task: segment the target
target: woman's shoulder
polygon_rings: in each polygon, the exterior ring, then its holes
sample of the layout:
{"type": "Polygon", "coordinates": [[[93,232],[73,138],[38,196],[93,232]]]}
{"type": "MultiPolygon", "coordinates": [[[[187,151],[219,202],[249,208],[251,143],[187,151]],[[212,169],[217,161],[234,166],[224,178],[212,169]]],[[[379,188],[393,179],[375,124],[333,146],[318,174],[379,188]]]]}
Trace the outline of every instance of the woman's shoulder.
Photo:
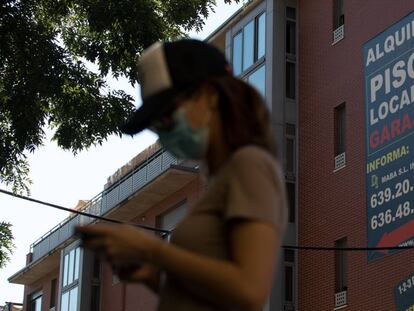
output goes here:
{"type": "Polygon", "coordinates": [[[265,149],[259,146],[253,145],[246,145],[236,150],[231,157],[228,164],[226,170],[228,175],[234,176],[237,178],[241,177],[248,178],[253,175],[254,172],[260,172],[264,176],[272,176],[280,179],[283,174],[281,165],[274,155],[265,149]]]}
{"type": "Polygon", "coordinates": [[[230,160],[231,164],[236,166],[254,164],[259,165],[273,165],[278,166],[278,162],[275,156],[265,149],[259,146],[253,145],[247,145],[242,147],[241,147],[234,152],[230,160]]]}
{"type": "Polygon", "coordinates": [[[226,218],[238,218],[253,219],[273,224],[281,233],[284,231],[286,220],[286,203],[284,178],[282,169],[275,157],[269,152],[263,148],[249,145],[239,149],[232,156],[228,172],[229,204],[226,218]]]}

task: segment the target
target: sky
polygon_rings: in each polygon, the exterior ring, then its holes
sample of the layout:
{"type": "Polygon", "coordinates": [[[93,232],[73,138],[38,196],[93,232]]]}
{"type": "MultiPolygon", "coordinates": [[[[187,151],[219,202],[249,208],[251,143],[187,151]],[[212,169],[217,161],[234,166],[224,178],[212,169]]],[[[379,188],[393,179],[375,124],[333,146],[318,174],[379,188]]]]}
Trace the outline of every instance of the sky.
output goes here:
{"type": "MultiPolygon", "coordinates": [[[[94,147],[75,156],[71,153],[58,148],[55,142],[49,141],[53,131],[46,129],[47,139],[44,145],[28,157],[30,165],[30,177],[33,183],[30,187],[31,197],[70,208],[74,208],[79,200],[89,200],[101,192],[109,176],[156,140],[156,136],[152,132],[146,131],[133,137],[125,136],[121,138],[117,136],[111,136],[102,146],[94,147]]],[[[26,255],[30,250],[30,245],[66,218],[68,213],[51,208],[10,197],[0,193],[0,221],[10,222],[13,226],[15,249],[11,260],[6,267],[0,270],[0,307],[7,302],[21,303],[23,299],[23,285],[17,285],[8,283],[7,279],[25,266],[26,255]]],[[[218,0],[215,12],[210,14],[201,33],[190,33],[191,38],[204,39],[218,27],[242,5],[243,1],[238,4],[225,4],[223,0],[218,0]]],[[[139,91],[138,87],[133,87],[124,79],[117,80],[109,78],[108,83],[112,89],[122,89],[135,98],[136,106],[140,104],[139,91]]],[[[10,190],[5,185],[0,183],[0,188],[10,190]]]]}

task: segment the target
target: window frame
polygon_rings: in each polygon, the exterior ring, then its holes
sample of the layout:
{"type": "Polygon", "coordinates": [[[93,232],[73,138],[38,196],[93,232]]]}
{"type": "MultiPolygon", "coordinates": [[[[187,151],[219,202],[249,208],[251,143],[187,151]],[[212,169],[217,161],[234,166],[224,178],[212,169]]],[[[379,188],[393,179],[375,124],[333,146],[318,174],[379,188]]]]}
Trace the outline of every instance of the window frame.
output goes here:
{"type": "Polygon", "coordinates": [[[51,282],[51,291],[50,296],[49,307],[50,309],[57,306],[58,296],[58,280],[57,278],[53,278],[51,282]]]}
{"type": "Polygon", "coordinates": [[[266,34],[266,26],[267,18],[266,11],[262,11],[262,12],[255,16],[255,33],[254,52],[254,56],[255,54],[254,60],[259,61],[266,56],[266,49],[267,45],[266,34]],[[264,17],[264,53],[263,55],[259,57],[259,34],[260,34],[259,30],[260,23],[260,19],[263,15],[264,17]]]}
{"type": "Polygon", "coordinates": [[[297,199],[296,197],[297,193],[296,188],[296,182],[288,180],[285,180],[286,188],[286,193],[288,202],[288,223],[296,223],[296,217],[297,219],[296,210],[296,203],[297,199]],[[293,194],[290,194],[288,184],[293,190],[293,194]],[[290,199],[291,195],[293,198],[293,203],[290,199]]]}
{"type": "Polygon", "coordinates": [[[334,31],[335,30],[339,28],[345,24],[344,4],[344,0],[333,0],[333,10],[332,8],[333,14],[333,23],[332,27],[334,31]]]}
{"type": "Polygon", "coordinates": [[[296,297],[296,277],[295,279],[296,272],[295,274],[296,268],[296,255],[294,251],[292,250],[285,250],[284,253],[283,286],[283,303],[286,310],[292,310],[296,309],[294,308],[296,297]],[[287,269],[291,269],[291,282],[290,286],[291,296],[291,300],[286,300],[288,292],[286,289],[287,289],[287,281],[286,277],[287,277],[286,273],[287,269]],[[291,256],[287,256],[287,252],[292,252],[293,256],[293,258],[288,258],[291,256]]]}
{"type": "Polygon", "coordinates": [[[296,12],[296,8],[288,6],[286,6],[285,15],[286,20],[285,37],[285,52],[288,57],[291,61],[292,60],[296,61],[297,49],[297,25],[296,12]],[[294,34],[294,53],[288,52],[287,40],[288,38],[288,27],[287,27],[289,23],[293,24],[295,29],[294,34]],[[289,9],[290,9],[294,10],[295,16],[295,18],[291,17],[290,17],[288,13],[289,9]]]}
{"type": "Polygon", "coordinates": [[[80,273],[81,257],[82,257],[81,253],[81,249],[79,245],[66,250],[65,249],[63,256],[63,276],[61,286],[61,292],[65,291],[68,287],[73,287],[75,283],[79,283],[80,273]],[[71,256],[73,253],[73,262],[71,262],[71,256]],[[70,272],[72,272],[72,276],[68,276],[70,272]],[[69,266],[66,271],[67,264],[69,266]],[[65,280],[68,282],[65,284],[65,280]],[[66,263],[66,258],[68,259],[66,263]]]}
{"type": "Polygon", "coordinates": [[[296,7],[286,6],[285,11],[285,66],[284,70],[285,78],[285,85],[284,96],[286,101],[296,101],[298,96],[297,91],[298,84],[297,77],[298,79],[297,70],[297,57],[296,57],[298,50],[297,42],[298,38],[297,33],[297,21],[296,17],[297,13],[296,7]],[[287,42],[288,44],[288,24],[291,23],[294,25],[294,53],[290,53],[292,52],[288,50],[287,42]],[[288,79],[288,66],[293,66],[293,71],[291,76],[290,74],[291,79],[288,79]],[[288,96],[288,88],[289,89],[293,88],[293,97],[288,96]],[[289,82],[293,77],[293,85],[289,82]],[[293,19],[290,13],[295,14],[293,19]]]}
{"type": "Polygon", "coordinates": [[[43,292],[41,289],[35,291],[30,294],[29,293],[28,310],[31,311],[36,311],[36,305],[38,300],[40,299],[40,311],[42,310],[43,300],[43,292]],[[35,307],[33,307],[33,302],[35,305],[35,307]]]}
{"type": "Polygon", "coordinates": [[[297,96],[296,91],[297,87],[296,62],[289,59],[286,59],[285,66],[285,98],[289,100],[295,101],[297,96]],[[290,73],[290,69],[288,72],[288,66],[293,66],[293,70],[291,75],[290,73]],[[293,97],[291,95],[290,97],[290,92],[287,91],[291,89],[293,89],[292,93],[293,97]],[[292,86],[290,82],[291,80],[293,81],[293,85],[292,86]],[[288,73],[289,74],[289,78],[291,79],[288,79],[288,73]],[[288,92],[289,93],[289,97],[288,94],[288,92]]]}
{"type": "Polygon", "coordinates": [[[62,310],[63,297],[67,294],[68,304],[68,311],[71,311],[71,297],[76,288],[76,300],[74,300],[76,303],[75,310],[79,310],[80,294],[81,296],[80,287],[80,280],[82,276],[82,272],[83,252],[78,241],[76,243],[66,248],[62,253],[62,258],[61,262],[62,266],[61,272],[62,276],[60,279],[60,287],[58,303],[59,305],[59,310],[62,310]],[[66,273],[70,272],[72,269],[72,281],[66,273]],[[71,254],[73,254],[73,263],[71,263],[71,254]],[[66,268],[67,263],[69,265],[73,265],[72,268],[68,267],[66,268]],[[76,270],[78,273],[76,278],[76,270]],[[65,278],[67,282],[65,285],[65,278]],[[69,279],[71,281],[69,284],[69,279]]]}
{"type": "Polygon", "coordinates": [[[244,77],[244,80],[250,84],[248,85],[254,86],[257,91],[265,98],[266,92],[266,64],[267,63],[263,62],[261,64],[257,66],[244,77]],[[249,79],[256,73],[261,69],[263,68],[264,66],[264,92],[262,93],[255,85],[251,83],[249,79]]]}
{"type": "Polygon", "coordinates": [[[296,144],[296,125],[292,123],[286,123],[285,126],[285,157],[286,177],[288,180],[295,181],[296,171],[296,155],[297,151],[296,144]],[[292,145],[292,152],[291,159],[288,155],[288,143],[289,141],[292,145]],[[291,160],[292,170],[289,170],[288,164],[291,160]]]}
{"type": "Polygon", "coordinates": [[[334,155],[335,157],[346,152],[346,137],[347,125],[346,127],[347,119],[346,102],[344,102],[334,108],[334,155]]]}
{"type": "Polygon", "coordinates": [[[257,23],[256,18],[254,18],[246,23],[242,28],[241,32],[242,34],[242,73],[248,70],[254,65],[256,61],[257,49],[256,43],[257,39],[257,31],[256,26],[257,28],[257,23]],[[251,47],[252,49],[252,57],[251,64],[247,66],[245,64],[246,57],[247,57],[245,53],[247,50],[245,46],[247,40],[246,39],[245,31],[248,26],[250,26],[251,24],[253,28],[252,31],[252,41],[253,47],[251,47]]]}
{"type": "Polygon", "coordinates": [[[243,24],[240,24],[240,28],[231,36],[231,64],[233,67],[234,61],[234,38],[241,34],[242,36],[242,40],[241,59],[242,61],[241,66],[241,70],[240,74],[235,75],[244,80],[259,67],[265,62],[266,56],[266,49],[267,45],[266,34],[267,30],[266,28],[267,16],[265,8],[262,8],[261,10],[254,14],[252,18],[247,19],[243,24]],[[244,28],[253,21],[254,30],[253,28],[253,62],[249,67],[244,68],[244,44],[245,39],[244,32],[244,28]],[[259,18],[264,15],[265,17],[265,45],[264,49],[265,51],[264,55],[259,58],[258,55],[258,42],[259,22],[259,18]]]}
{"type": "Polygon", "coordinates": [[[233,68],[233,72],[234,70],[234,50],[235,52],[234,46],[234,42],[236,37],[240,35],[241,35],[241,41],[240,60],[240,73],[238,74],[235,73],[235,75],[239,75],[243,74],[243,45],[244,41],[243,30],[245,28],[241,28],[240,30],[235,33],[232,37],[231,52],[231,65],[233,68]]]}
{"type": "MultiPolygon", "coordinates": [[[[339,250],[335,250],[334,254],[335,258],[334,262],[335,268],[335,293],[344,292],[342,291],[347,291],[347,252],[339,250]]],[[[347,236],[343,237],[335,241],[335,248],[342,248],[347,247],[347,236]]]]}
{"type": "Polygon", "coordinates": [[[288,303],[293,303],[295,299],[294,294],[294,264],[292,263],[285,262],[284,268],[284,277],[285,275],[284,282],[284,295],[283,299],[285,304],[288,303]],[[287,269],[290,269],[291,275],[291,280],[290,289],[289,287],[286,280],[287,276],[287,269]],[[289,292],[290,296],[291,294],[290,301],[287,296],[289,292]],[[286,290],[289,288],[289,291],[286,290]]]}
{"type": "Polygon", "coordinates": [[[102,270],[102,266],[101,262],[98,257],[95,254],[93,257],[93,263],[92,280],[91,284],[90,303],[90,311],[99,311],[100,309],[101,287],[100,289],[102,270]]]}

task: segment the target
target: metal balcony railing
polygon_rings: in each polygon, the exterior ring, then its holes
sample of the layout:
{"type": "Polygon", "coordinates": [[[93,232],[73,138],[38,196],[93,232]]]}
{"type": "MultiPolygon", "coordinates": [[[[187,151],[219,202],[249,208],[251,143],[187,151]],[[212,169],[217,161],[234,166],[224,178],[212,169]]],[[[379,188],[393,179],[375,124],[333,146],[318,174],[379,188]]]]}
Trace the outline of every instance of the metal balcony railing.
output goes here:
{"type": "MultiPolygon", "coordinates": [[[[136,168],[121,179],[90,200],[86,206],[80,210],[94,215],[103,216],[116,206],[121,202],[163,173],[172,165],[179,164],[179,161],[166,151],[160,149],[136,168]]],[[[37,240],[31,245],[32,259],[33,262],[41,258],[73,236],[74,226],[88,224],[92,222],[94,218],[77,214],[71,215],[37,240]]]]}

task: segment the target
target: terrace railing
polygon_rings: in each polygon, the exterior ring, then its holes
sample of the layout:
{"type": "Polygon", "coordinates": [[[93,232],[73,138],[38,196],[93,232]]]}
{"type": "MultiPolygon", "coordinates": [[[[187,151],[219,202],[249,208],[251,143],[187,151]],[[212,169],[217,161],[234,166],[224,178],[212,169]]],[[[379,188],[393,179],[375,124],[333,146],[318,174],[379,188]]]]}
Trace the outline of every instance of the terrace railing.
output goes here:
{"type": "MultiPolygon", "coordinates": [[[[169,153],[160,149],[136,168],[121,179],[91,199],[81,210],[94,215],[103,216],[116,206],[123,201],[160,175],[173,165],[179,164],[179,161],[169,153]]],[[[64,220],[37,240],[31,246],[32,262],[36,261],[49,253],[73,236],[74,227],[78,225],[84,225],[92,222],[94,218],[77,214],[73,214],[64,220]]]]}

